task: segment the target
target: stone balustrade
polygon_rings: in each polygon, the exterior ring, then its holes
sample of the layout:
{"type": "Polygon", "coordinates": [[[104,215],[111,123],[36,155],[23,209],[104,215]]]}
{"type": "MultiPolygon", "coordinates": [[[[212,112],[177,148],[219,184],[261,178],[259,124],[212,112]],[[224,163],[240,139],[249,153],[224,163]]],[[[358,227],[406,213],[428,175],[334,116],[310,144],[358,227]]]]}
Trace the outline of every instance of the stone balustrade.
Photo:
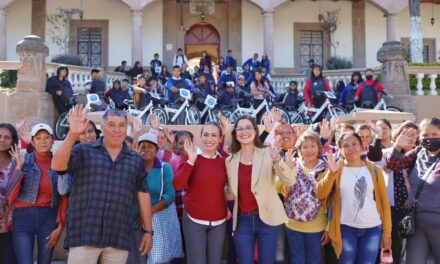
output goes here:
{"type": "MultiPolygon", "coordinates": [[[[408,74],[414,74],[417,79],[417,90],[416,95],[424,95],[423,89],[429,88],[429,92],[428,95],[438,95],[438,88],[436,84],[437,78],[440,78],[440,66],[408,66],[408,74]],[[423,78],[429,78],[430,80],[428,88],[423,86],[423,78]]],[[[286,76],[278,75],[272,76],[273,85],[277,93],[283,93],[288,85],[290,81],[298,81],[298,90],[302,91],[305,85],[308,76],[299,74],[297,75],[292,75],[286,76]]],[[[338,81],[342,80],[346,84],[351,81],[351,76],[354,71],[360,71],[363,76],[364,77],[365,69],[347,69],[343,70],[324,70],[323,74],[328,80],[331,88],[335,89],[338,81]]],[[[372,68],[377,75],[381,72],[381,68],[372,68]]],[[[426,87],[426,81],[425,84],[426,87]]]]}
{"type": "MultiPolygon", "coordinates": [[[[84,88],[86,83],[91,77],[90,73],[91,69],[87,67],[83,67],[71,65],[68,65],[69,71],[68,79],[70,82],[75,93],[84,94],[84,88]]],[[[123,78],[126,78],[126,75],[122,73],[112,72],[100,72],[102,73],[101,77],[105,82],[109,90],[112,86],[114,81],[117,80],[122,81],[123,78]]],[[[20,61],[0,61],[0,72],[3,70],[18,70],[20,66],[20,61]]],[[[56,75],[57,67],[60,65],[57,63],[46,63],[46,72],[49,77],[56,75]]]]}
{"type": "Polygon", "coordinates": [[[408,74],[413,74],[416,76],[417,80],[417,84],[416,86],[417,90],[416,94],[419,95],[424,95],[423,79],[426,77],[430,79],[429,86],[429,91],[428,95],[432,95],[434,96],[438,95],[436,81],[438,77],[439,74],[440,76],[440,67],[436,66],[411,66],[409,67],[408,68],[408,74]]]}

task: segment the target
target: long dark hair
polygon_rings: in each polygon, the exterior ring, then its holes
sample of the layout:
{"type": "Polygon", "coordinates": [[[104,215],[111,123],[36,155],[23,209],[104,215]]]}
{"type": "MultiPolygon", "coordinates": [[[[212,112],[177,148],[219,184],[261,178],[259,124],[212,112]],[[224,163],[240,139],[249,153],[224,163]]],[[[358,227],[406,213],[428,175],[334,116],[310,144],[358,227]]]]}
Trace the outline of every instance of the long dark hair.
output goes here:
{"type": "Polygon", "coordinates": [[[345,132],[341,134],[337,140],[337,144],[339,148],[342,148],[342,144],[343,140],[351,136],[355,137],[358,141],[361,146],[362,146],[362,140],[360,136],[357,133],[353,132],[345,132]]]}
{"type": "Polygon", "coordinates": [[[319,79],[323,78],[322,71],[322,67],[319,65],[315,65],[312,70],[311,73],[311,74],[310,78],[313,79],[319,79]],[[314,74],[314,70],[315,68],[319,68],[320,69],[320,73],[319,76],[315,76],[314,74]]]}
{"type": "Polygon", "coordinates": [[[252,81],[256,86],[257,88],[260,83],[263,86],[265,86],[264,79],[260,71],[258,70],[257,70],[253,72],[253,76],[252,81]],[[256,80],[256,75],[257,73],[260,74],[261,78],[260,81],[256,80]]]}
{"type": "Polygon", "coordinates": [[[60,72],[65,69],[66,71],[66,77],[65,75],[64,80],[68,77],[69,71],[68,67],[66,65],[62,64],[60,64],[57,68],[56,72],[56,76],[58,77],[60,76],[60,72]]]}
{"type": "MultiPolygon", "coordinates": [[[[8,123],[0,123],[0,128],[6,129],[10,131],[12,139],[12,146],[18,145],[19,139],[17,131],[13,125],[8,123]]],[[[9,154],[9,149],[7,152],[8,156],[9,154]]]]}
{"type": "Polygon", "coordinates": [[[229,148],[229,152],[233,154],[235,154],[239,151],[241,150],[241,145],[239,141],[237,139],[236,129],[239,122],[239,121],[244,120],[249,120],[251,123],[254,129],[255,133],[254,143],[256,148],[264,148],[265,146],[260,142],[259,137],[259,129],[257,124],[255,120],[251,116],[245,115],[246,116],[242,116],[237,119],[234,125],[234,128],[232,132],[232,142],[229,148]]]}
{"type": "Polygon", "coordinates": [[[362,74],[358,71],[354,71],[352,74],[351,80],[350,83],[352,85],[354,85],[354,77],[357,76],[358,76],[359,80],[358,78],[358,83],[361,83],[363,81],[362,74]]]}

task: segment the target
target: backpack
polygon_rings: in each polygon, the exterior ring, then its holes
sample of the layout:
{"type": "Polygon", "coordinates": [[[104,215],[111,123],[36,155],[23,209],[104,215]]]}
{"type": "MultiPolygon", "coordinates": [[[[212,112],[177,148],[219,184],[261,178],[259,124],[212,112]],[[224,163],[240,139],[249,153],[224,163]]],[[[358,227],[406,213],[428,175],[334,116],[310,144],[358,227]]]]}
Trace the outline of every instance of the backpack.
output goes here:
{"type": "Polygon", "coordinates": [[[347,93],[345,99],[345,103],[348,105],[350,105],[354,103],[354,99],[357,91],[357,85],[349,84],[350,89],[347,93]]]}
{"type": "Polygon", "coordinates": [[[363,103],[368,101],[372,102],[375,106],[377,99],[377,95],[376,86],[378,82],[376,81],[375,81],[369,86],[367,85],[365,81],[363,83],[362,81],[363,90],[361,95],[360,98],[361,103],[363,103]]]}
{"type": "Polygon", "coordinates": [[[297,181],[293,186],[289,187],[289,191],[286,197],[285,202],[285,209],[288,217],[295,220],[304,222],[311,221],[315,219],[321,207],[322,203],[316,196],[315,192],[315,188],[317,184],[317,179],[318,175],[324,171],[327,167],[326,163],[320,159],[318,164],[314,169],[312,174],[306,174],[304,171],[303,166],[301,161],[298,161],[295,167],[297,174],[297,181]]]}

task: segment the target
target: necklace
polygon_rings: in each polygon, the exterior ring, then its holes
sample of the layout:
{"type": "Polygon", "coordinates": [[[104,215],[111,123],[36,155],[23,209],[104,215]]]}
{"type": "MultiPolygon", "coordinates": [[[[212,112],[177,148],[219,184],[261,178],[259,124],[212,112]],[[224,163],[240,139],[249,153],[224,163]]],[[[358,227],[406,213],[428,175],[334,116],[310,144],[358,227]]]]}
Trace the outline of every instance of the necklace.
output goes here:
{"type": "Polygon", "coordinates": [[[240,158],[240,160],[241,162],[247,165],[252,165],[253,161],[253,156],[251,159],[245,158],[242,154],[240,158]]]}

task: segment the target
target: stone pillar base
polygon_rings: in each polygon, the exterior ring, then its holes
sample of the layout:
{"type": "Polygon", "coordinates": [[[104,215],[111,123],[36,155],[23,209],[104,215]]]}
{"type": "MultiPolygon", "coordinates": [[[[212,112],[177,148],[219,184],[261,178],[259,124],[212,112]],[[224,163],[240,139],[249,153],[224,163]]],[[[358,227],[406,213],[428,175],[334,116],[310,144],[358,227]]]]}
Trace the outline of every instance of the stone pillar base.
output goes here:
{"type": "Polygon", "coordinates": [[[54,128],[57,116],[57,112],[55,108],[50,95],[46,93],[36,92],[16,92],[8,95],[2,94],[1,93],[1,97],[5,97],[6,100],[4,100],[6,104],[4,108],[3,108],[5,112],[3,116],[5,117],[6,122],[14,124],[18,120],[21,115],[25,116],[27,123],[30,129],[34,125],[41,122],[46,123],[54,128]]]}
{"type": "Polygon", "coordinates": [[[395,106],[401,109],[402,111],[412,113],[416,115],[417,110],[416,103],[416,96],[406,95],[395,95],[397,96],[393,96],[393,98],[386,98],[386,103],[391,106],[395,106]]]}

